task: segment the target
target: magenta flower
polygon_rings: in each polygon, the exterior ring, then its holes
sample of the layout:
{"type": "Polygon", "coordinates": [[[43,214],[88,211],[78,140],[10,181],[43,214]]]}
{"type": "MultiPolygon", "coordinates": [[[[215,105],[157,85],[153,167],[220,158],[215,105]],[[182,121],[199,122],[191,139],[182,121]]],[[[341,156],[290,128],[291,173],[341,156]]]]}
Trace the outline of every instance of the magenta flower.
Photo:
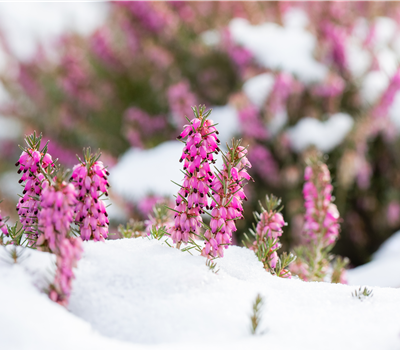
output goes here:
{"type": "Polygon", "coordinates": [[[0,211],[0,230],[2,233],[3,234],[8,236],[8,231],[6,223],[8,219],[9,218],[3,218],[0,211]]]}
{"type": "Polygon", "coordinates": [[[292,254],[283,253],[279,258],[277,251],[281,246],[279,239],[283,232],[283,227],[287,225],[280,211],[283,208],[278,208],[281,202],[279,198],[266,196],[266,210],[260,202],[261,209],[261,213],[254,212],[257,223],[254,230],[249,230],[255,239],[248,248],[254,251],[260,261],[262,262],[265,269],[272,274],[284,278],[291,278],[291,273],[287,267],[297,258],[292,254]]]}
{"type": "Polygon", "coordinates": [[[44,173],[54,166],[52,158],[47,152],[47,143],[40,152],[39,150],[42,136],[36,137],[35,133],[29,136],[24,139],[30,148],[25,148],[16,164],[19,168],[18,173],[22,173],[22,176],[18,183],[25,183],[22,197],[20,198],[16,208],[23,228],[27,235],[30,246],[34,245],[36,240],[39,236],[39,232],[37,228],[37,220],[39,208],[39,198],[42,192],[42,188],[46,182],[44,173]]]}
{"type": "Polygon", "coordinates": [[[193,109],[195,113],[195,118],[191,120],[189,124],[185,126],[183,131],[178,137],[178,139],[188,138],[184,142],[185,146],[180,160],[184,165],[185,176],[183,180],[183,184],[178,192],[175,209],[174,226],[167,231],[178,248],[182,242],[187,243],[189,239],[190,235],[199,235],[199,229],[202,223],[201,213],[203,213],[204,207],[208,208],[208,202],[209,184],[213,182],[215,176],[210,166],[214,161],[213,153],[219,153],[217,131],[212,120],[207,119],[212,110],[205,112],[205,106],[198,109],[193,109]]]}
{"type": "Polygon", "coordinates": [[[71,224],[74,220],[74,208],[77,202],[75,188],[73,184],[68,184],[64,181],[61,182],[57,181],[55,185],[50,185],[48,181],[44,181],[43,184],[43,190],[40,197],[40,210],[38,214],[38,228],[41,233],[36,243],[42,249],[46,246],[51,252],[58,253],[58,245],[69,233],[71,224]]]}
{"type": "Polygon", "coordinates": [[[224,162],[224,166],[222,171],[218,173],[211,183],[211,196],[212,200],[210,206],[212,218],[208,227],[204,235],[206,242],[205,246],[202,251],[202,255],[209,258],[223,257],[223,249],[232,244],[232,235],[237,229],[234,221],[243,217],[243,209],[242,204],[247,198],[244,192],[244,180],[250,180],[251,178],[246,169],[252,167],[246,156],[247,151],[244,147],[240,146],[240,142],[233,141],[233,143],[227,154],[223,156],[224,162]]]}
{"type": "Polygon", "coordinates": [[[335,242],[339,234],[340,226],[338,222],[339,218],[339,213],[335,204],[332,203],[332,193],[333,187],[331,183],[330,173],[326,164],[320,162],[316,162],[312,165],[305,168],[305,182],[303,190],[306,211],[305,215],[304,232],[309,239],[317,245],[327,246],[335,242]]]}
{"type": "Polygon", "coordinates": [[[82,240],[87,240],[92,239],[96,241],[103,241],[108,235],[108,226],[109,222],[105,204],[103,200],[101,199],[102,195],[108,196],[108,190],[109,184],[107,180],[108,172],[101,161],[97,161],[100,155],[94,155],[90,153],[90,149],[87,149],[84,161],[74,167],[71,178],[77,192],[78,202],[75,207],[76,216],[75,221],[80,227],[80,232],[82,240]]]}
{"type": "Polygon", "coordinates": [[[58,245],[57,258],[57,268],[54,282],[50,286],[49,296],[51,300],[67,307],[72,288],[72,282],[74,278],[73,268],[77,267],[77,263],[81,257],[83,250],[82,245],[82,241],[80,237],[75,238],[71,237],[63,237],[58,245]]]}
{"type": "Polygon", "coordinates": [[[196,105],[196,97],[191,91],[189,82],[187,80],[183,80],[178,83],[169,87],[167,93],[168,101],[173,118],[177,125],[182,125],[185,121],[185,116],[192,114],[191,106],[196,105]]]}

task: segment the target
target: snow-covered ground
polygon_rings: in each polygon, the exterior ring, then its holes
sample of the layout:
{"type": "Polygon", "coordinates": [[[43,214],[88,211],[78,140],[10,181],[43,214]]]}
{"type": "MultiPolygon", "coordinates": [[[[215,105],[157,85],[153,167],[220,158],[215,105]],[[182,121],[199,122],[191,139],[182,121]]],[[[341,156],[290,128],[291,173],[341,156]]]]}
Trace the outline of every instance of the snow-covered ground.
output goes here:
{"type": "Polygon", "coordinates": [[[265,272],[252,251],[234,246],[227,249],[225,257],[217,261],[219,271],[216,275],[208,269],[203,258],[162,245],[159,241],[137,238],[84,244],[85,253],[79,264],[68,311],[52,302],[34,286],[32,280],[42,280],[52,264],[49,254],[32,251],[22,264],[12,265],[0,260],[0,299],[2,303],[0,315],[0,336],[2,349],[18,350],[77,349],[205,349],[243,349],[261,347],[272,349],[394,349],[400,349],[400,315],[400,289],[373,287],[373,296],[363,302],[352,297],[355,286],[280,279],[265,272]],[[252,336],[249,330],[252,303],[259,292],[265,300],[261,315],[260,335],[252,336]],[[34,277],[26,269],[34,265],[37,271],[34,277]]]}
{"type": "Polygon", "coordinates": [[[372,261],[356,268],[348,271],[348,282],[353,285],[364,284],[373,286],[390,287],[395,287],[400,288],[400,274],[397,272],[400,271],[400,230],[394,234],[385,242],[382,245],[374,255],[372,261]]]}

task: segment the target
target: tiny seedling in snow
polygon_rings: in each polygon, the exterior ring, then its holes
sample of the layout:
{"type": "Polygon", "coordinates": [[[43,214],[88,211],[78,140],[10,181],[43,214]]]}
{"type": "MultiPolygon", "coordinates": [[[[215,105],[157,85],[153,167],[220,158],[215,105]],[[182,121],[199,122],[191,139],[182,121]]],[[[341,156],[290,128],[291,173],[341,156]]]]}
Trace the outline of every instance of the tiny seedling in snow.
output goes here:
{"type": "Polygon", "coordinates": [[[259,293],[256,297],[255,301],[253,303],[251,318],[251,326],[250,331],[251,329],[251,334],[256,335],[261,321],[261,311],[263,304],[263,299],[262,297],[259,293]]]}
{"type": "Polygon", "coordinates": [[[206,260],[206,265],[211,271],[212,272],[216,274],[219,272],[219,269],[216,269],[217,265],[218,264],[209,259],[206,260]]]}
{"type": "Polygon", "coordinates": [[[372,288],[370,291],[367,287],[361,288],[363,287],[359,287],[358,291],[357,288],[352,294],[352,295],[354,298],[358,298],[360,300],[364,300],[368,298],[373,296],[373,292],[372,288]]]}

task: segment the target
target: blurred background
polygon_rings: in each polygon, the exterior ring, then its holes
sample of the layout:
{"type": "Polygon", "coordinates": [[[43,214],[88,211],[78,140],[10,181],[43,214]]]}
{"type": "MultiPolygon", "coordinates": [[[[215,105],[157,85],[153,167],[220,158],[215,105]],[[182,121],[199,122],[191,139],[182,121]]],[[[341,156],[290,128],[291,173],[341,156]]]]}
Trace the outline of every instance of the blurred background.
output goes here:
{"type": "MultiPolygon", "coordinates": [[[[155,203],[164,197],[171,198],[177,188],[169,180],[181,181],[179,160],[182,144],[175,140],[185,121],[185,116],[192,117],[191,106],[201,104],[214,109],[211,118],[218,123],[222,143],[228,142],[233,136],[242,138],[249,146],[249,159],[253,165],[250,173],[256,181],[247,186],[246,220],[238,223],[238,243],[251,224],[258,200],[271,193],[282,198],[287,225],[282,239],[286,250],[301,243],[303,206],[302,191],[305,156],[316,148],[326,154],[326,161],[332,173],[336,202],[342,218],[340,239],[332,252],[349,258],[353,267],[369,262],[374,252],[400,228],[400,65],[400,3],[390,2],[119,2],[109,3],[0,3],[0,198],[4,199],[0,210],[15,220],[17,193],[21,192],[14,164],[19,155],[24,135],[36,130],[50,141],[49,152],[70,168],[85,146],[103,150],[103,163],[109,166],[112,189],[110,213],[113,229],[130,218],[145,219],[155,203]]],[[[391,240],[400,247],[399,235],[391,240]]]]}

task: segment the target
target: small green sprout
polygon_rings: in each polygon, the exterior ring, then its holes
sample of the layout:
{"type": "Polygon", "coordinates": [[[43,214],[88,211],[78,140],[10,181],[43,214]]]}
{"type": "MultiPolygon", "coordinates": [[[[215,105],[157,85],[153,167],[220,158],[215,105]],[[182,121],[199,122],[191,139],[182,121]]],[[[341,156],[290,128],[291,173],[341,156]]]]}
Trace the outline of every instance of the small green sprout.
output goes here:
{"type": "Polygon", "coordinates": [[[372,288],[370,291],[367,287],[361,288],[363,287],[359,287],[358,291],[357,288],[352,294],[353,297],[356,298],[357,298],[362,301],[373,296],[373,292],[372,288]]]}
{"type": "Polygon", "coordinates": [[[261,310],[264,302],[262,296],[258,293],[254,302],[253,302],[251,318],[250,317],[251,323],[251,329],[250,327],[251,334],[256,335],[261,321],[261,310]]]}

